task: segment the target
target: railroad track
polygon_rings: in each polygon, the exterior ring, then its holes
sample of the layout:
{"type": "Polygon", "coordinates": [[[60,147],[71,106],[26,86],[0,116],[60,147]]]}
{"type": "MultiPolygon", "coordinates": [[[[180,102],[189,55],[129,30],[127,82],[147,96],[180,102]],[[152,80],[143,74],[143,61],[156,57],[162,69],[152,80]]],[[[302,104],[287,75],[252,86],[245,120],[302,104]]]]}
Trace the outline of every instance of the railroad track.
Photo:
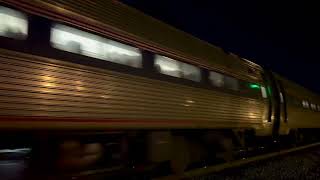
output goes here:
{"type": "Polygon", "coordinates": [[[252,163],[259,161],[264,160],[275,157],[299,151],[318,146],[320,146],[320,142],[316,142],[318,143],[314,143],[297,147],[292,148],[284,150],[278,150],[277,152],[273,152],[244,159],[237,160],[230,162],[217,165],[209,166],[205,166],[201,168],[194,169],[187,171],[182,174],[178,175],[171,175],[163,177],[154,178],[153,180],[168,180],[187,179],[191,179],[197,177],[206,175],[224,170],[238,167],[252,163]]]}
{"type": "MultiPolygon", "coordinates": [[[[171,175],[159,177],[151,178],[154,180],[178,180],[183,179],[181,180],[191,179],[208,175],[222,171],[227,169],[231,169],[239,167],[260,161],[265,160],[279,156],[285,155],[296,152],[304,150],[318,146],[320,146],[320,142],[316,142],[318,143],[314,143],[306,145],[302,145],[294,148],[278,150],[276,151],[241,159],[221,164],[205,166],[201,168],[197,168],[186,171],[184,173],[177,175],[171,175]]],[[[66,175],[66,179],[77,179],[81,180],[82,179],[105,179],[106,177],[110,177],[113,179],[118,176],[113,176],[114,170],[119,172],[115,174],[120,174],[132,180],[131,174],[136,177],[132,179],[139,179],[142,177],[136,174],[134,169],[130,168],[125,171],[121,171],[126,168],[122,166],[110,168],[104,168],[93,170],[86,171],[79,173],[66,175]],[[127,175],[123,175],[126,171],[127,175]]],[[[153,168],[152,166],[143,168],[147,171],[153,168]]],[[[146,177],[143,176],[143,179],[151,179],[150,176],[146,177]]]]}

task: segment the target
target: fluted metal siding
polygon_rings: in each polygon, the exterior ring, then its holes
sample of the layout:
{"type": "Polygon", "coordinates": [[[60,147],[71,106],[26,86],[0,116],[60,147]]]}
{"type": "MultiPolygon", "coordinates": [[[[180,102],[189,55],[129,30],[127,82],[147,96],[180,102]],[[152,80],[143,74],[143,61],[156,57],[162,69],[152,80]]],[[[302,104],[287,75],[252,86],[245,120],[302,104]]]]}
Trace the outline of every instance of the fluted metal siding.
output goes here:
{"type": "Polygon", "coordinates": [[[295,106],[288,106],[288,127],[291,128],[320,128],[320,122],[319,124],[320,118],[320,113],[295,106]]]}
{"type": "MultiPolygon", "coordinates": [[[[288,122],[287,124],[289,128],[320,128],[320,113],[319,111],[315,111],[310,109],[306,109],[301,106],[293,105],[295,104],[288,103],[287,106],[288,122]]],[[[307,96],[307,94],[304,94],[302,90],[300,96],[307,96]]],[[[310,95],[309,97],[315,95],[310,93],[310,95]]]]}
{"type": "MultiPolygon", "coordinates": [[[[57,61],[19,53],[15,53],[5,50],[0,50],[0,117],[21,116],[46,117],[58,118],[101,119],[107,122],[109,118],[116,121],[127,120],[146,120],[151,123],[144,125],[152,128],[152,121],[155,120],[168,122],[166,126],[170,128],[170,123],[184,122],[186,120],[192,123],[196,126],[201,123],[210,124],[210,127],[235,126],[249,127],[260,126],[262,122],[265,104],[263,100],[247,98],[216,91],[208,90],[181,85],[105,70],[83,66],[75,64],[63,62],[64,66],[51,62],[60,62],[57,61]]],[[[183,127],[183,123],[180,123],[180,127],[183,127]]]]}
{"type": "MultiPolygon", "coordinates": [[[[229,74],[245,80],[262,82],[261,72],[262,68],[258,65],[251,62],[245,61],[224,52],[219,48],[208,43],[200,40],[186,33],[176,29],[168,25],[142,13],[119,2],[110,0],[102,1],[87,1],[65,0],[4,0],[4,1],[17,6],[23,4],[33,8],[33,11],[40,11],[38,13],[48,16],[55,16],[55,19],[68,23],[81,26],[84,28],[100,33],[104,33],[108,31],[112,33],[122,34],[122,40],[126,41],[130,44],[144,44],[143,47],[153,47],[152,50],[156,52],[172,55],[187,61],[229,74]],[[251,74],[247,72],[249,68],[254,70],[251,74]],[[52,11],[54,15],[47,12],[52,11]],[[103,24],[101,27],[99,23],[103,24]],[[94,22],[89,20],[95,20],[94,22]]],[[[115,34],[111,37],[116,38],[115,34]]]]}

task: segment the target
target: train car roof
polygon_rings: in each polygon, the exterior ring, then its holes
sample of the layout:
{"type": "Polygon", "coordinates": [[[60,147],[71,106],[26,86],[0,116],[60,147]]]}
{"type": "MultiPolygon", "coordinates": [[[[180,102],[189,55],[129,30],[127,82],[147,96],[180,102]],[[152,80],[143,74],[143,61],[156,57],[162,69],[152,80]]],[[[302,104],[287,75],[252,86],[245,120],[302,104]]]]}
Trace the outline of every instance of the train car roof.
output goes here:
{"type": "Polygon", "coordinates": [[[261,80],[261,74],[262,68],[258,65],[248,60],[239,57],[231,53],[227,53],[220,48],[203,41],[149,16],[137,10],[115,0],[100,1],[96,0],[84,0],[80,1],[68,0],[1,0],[7,3],[33,13],[43,15],[56,20],[70,23],[95,32],[110,35],[116,39],[123,40],[138,47],[195,64],[204,67],[232,75],[243,79],[252,80],[261,80]]]}
{"type": "Polygon", "coordinates": [[[320,96],[316,93],[294,82],[274,72],[273,73],[277,79],[281,80],[282,83],[287,92],[288,93],[298,98],[315,102],[320,103],[320,96]]]}

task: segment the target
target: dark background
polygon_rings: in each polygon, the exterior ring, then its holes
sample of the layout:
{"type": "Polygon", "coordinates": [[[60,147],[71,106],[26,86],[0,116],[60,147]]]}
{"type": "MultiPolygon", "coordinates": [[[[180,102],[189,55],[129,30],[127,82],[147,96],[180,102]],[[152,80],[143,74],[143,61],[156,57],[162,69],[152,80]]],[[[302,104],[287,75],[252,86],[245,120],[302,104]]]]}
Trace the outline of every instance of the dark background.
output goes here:
{"type": "Polygon", "coordinates": [[[318,59],[318,55],[320,39],[319,30],[320,11],[316,1],[313,3],[303,1],[297,2],[290,1],[286,2],[256,1],[249,2],[243,1],[232,1],[223,0],[219,1],[201,0],[131,0],[121,0],[122,2],[139,10],[151,16],[212,44],[239,55],[276,72],[320,94],[319,76],[320,74],[320,62],[318,59]]]}

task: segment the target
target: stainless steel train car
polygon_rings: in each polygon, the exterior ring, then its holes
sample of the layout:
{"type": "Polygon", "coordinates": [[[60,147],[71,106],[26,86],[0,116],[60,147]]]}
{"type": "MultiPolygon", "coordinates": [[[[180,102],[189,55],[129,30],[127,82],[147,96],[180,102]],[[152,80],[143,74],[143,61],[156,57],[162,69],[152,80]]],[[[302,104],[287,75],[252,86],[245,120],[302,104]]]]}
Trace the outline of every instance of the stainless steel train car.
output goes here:
{"type": "Polygon", "coordinates": [[[45,145],[36,147],[50,152],[48,140],[53,138],[59,151],[81,151],[80,155],[69,158],[60,154],[55,160],[64,169],[86,167],[96,163],[99,158],[115,154],[121,162],[142,162],[157,163],[168,162],[173,170],[177,172],[184,170],[188,164],[206,159],[214,154],[215,158],[222,154],[224,160],[232,159],[232,150],[236,147],[248,147],[248,137],[266,137],[272,140],[293,134],[300,137],[300,130],[307,128],[319,128],[317,122],[320,112],[320,103],[319,96],[280,76],[256,64],[191,36],[144,14],[117,1],[78,1],[66,0],[62,1],[40,0],[0,0],[0,129],[8,136],[21,133],[35,141],[40,134],[45,145]],[[96,155],[85,160],[87,151],[96,155]],[[115,144],[118,148],[110,148],[111,144],[115,144]]]}

